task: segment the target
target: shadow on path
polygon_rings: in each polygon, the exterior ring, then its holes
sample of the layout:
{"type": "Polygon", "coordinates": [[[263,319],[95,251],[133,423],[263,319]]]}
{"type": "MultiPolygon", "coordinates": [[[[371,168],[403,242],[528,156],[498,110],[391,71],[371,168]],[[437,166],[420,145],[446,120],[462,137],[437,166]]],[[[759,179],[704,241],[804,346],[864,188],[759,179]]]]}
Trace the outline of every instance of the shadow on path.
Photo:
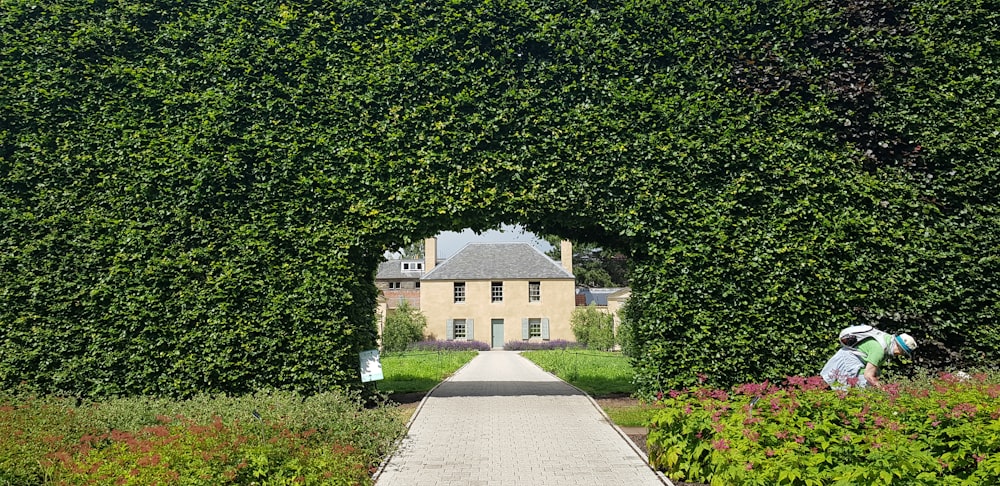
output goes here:
{"type": "Polygon", "coordinates": [[[429,396],[433,398],[468,397],[506,397],[529,396],[580,396],[585,395],[577,389],[562,382],[545,381],[449,381],[441,384],[429,396]]]}

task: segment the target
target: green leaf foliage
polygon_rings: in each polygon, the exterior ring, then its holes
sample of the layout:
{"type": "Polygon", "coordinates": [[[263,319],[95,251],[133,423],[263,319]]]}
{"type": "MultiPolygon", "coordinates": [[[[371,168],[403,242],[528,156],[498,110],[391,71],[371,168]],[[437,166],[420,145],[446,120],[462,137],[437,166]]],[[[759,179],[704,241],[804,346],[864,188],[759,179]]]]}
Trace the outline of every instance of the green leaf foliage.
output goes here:
{"type": "Polygon", "coordinates": [[[397,308],[390,311],[386,317],[381,341],[383,352],[404,352],[411,343],[415,343],[423,339],[426,326],[426,317],[417,309],[411,306],[408,301],[403,300],[397,308]]]}
{"type": "Polygon", "coordinates": [[[357,384],[357,352],[375,345],[373,269],[384,251],[445,230],[520,222],[532,231],[624,250],[631,262],[629,325],[639,388],[647,392],[694,383],[699,372],[718,385],[817,371],[832,350],[835,331],[864,317],[890,331],[907,330],[920,341],[922,364],[960,366],[996,362],[1000,339],[993,323],[1000,305],[998,238],[998,7],[995,1],[755,0],[744,2],[401,1],[39,2],[12,0],[0,16],[0,386],[26,382],[40,390],[83,395],[237,393],[268,386],[310,392],[357,384]]]}
{"type": "Polygon", "coordinates": [[[605,351],[611,351],[618,342],[614,326],[613,318],[609,313],[599,310],[595,304],[584,307],[578,307],[571,313],[571,328],[575,338],[581,344],[592,350],[605,351]]]}

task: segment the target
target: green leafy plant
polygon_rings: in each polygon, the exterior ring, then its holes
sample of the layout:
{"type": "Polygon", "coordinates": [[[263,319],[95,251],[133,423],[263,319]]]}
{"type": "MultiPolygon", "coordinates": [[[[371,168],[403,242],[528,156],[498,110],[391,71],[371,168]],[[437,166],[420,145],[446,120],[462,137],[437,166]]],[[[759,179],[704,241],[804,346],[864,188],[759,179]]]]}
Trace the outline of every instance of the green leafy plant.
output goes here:
{"type": "Polygon", "coordinates": [[[417,309],[404,300],[398,307],[388,312],[386,318],[381,340],[383,351],[388,353],[405,351],[412,344],[421,341],[424,337],[424,331],[426,327],[426,317],[417,309]]]}
{"type": "Polygon", "coordinates": [[[392,448],[404,429],[401,417],[390,407],[364,408],[360,396],[326,393],[307,397],[287,392],[259,393],[242,397],[213,397],[201,395],[182,401],[162,399],[134,398],[78,403],[74,400],[6,395],[0,401],[0,484],[92,483],[148,484],[181,480],[197,484],[305,483],[310,484],[370,484],[370,474],[392,448]]]}
{"type": "Polygon", "coordinates": [[[613,319],[611,315],[598,309],[594,304],[584,307],[579,307],[573,310],[571,317],[571,327],[577,341],[590,349],[601,351],[610,351],[617,343],[613,319]]]}

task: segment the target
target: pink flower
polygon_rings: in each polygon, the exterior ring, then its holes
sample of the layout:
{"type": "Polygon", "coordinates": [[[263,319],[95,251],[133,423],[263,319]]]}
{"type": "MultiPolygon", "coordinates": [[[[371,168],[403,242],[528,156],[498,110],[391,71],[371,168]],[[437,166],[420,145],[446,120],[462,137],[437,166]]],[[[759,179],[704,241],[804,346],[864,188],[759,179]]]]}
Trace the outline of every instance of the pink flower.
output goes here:
{"type": "Polygon", "coordinates": [[[748,472],[749,471],[753,470],[753,466],[752,462],[748,462],[745,466],[745,468],[748,472]]]}
{"type": "Polygon", "coordinates": [[[712,444],[715,449],[720,451],[724,451],[730,449],[730,447],[728,443],[725,439],[720,439],[718,440],[713,442],[712,444]]]}
{"type": "Polygon", "coordinates": [[[968,403],[962,403],[955,405],[951,412],[951,416],[954,418],[961,418],[965,416],[971,417],[975,416],[978,410],[976,405],[968,403]]]}

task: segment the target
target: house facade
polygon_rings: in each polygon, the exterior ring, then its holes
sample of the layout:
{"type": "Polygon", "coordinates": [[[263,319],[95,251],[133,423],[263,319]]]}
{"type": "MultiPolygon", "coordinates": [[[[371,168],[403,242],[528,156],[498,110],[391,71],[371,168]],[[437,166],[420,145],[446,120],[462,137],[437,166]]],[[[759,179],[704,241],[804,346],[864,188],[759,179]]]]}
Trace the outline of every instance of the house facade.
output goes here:
{"type": "Polygon", "coordinates": [[[506,342],[518,340],[540,341],[557,339],[574,340],[569,320],[575,305],[575,281],[572,271],[572,245],[566,240],[561,245],[561,262],[554,261],[528,243],[470,243],[449,259],[437,263],[436,242],[433,238],[425,242],[424,274],[420,279],[420,310],[428,320],[427,333],[436,339],[481,341],[501,350],[506,342]]]}

